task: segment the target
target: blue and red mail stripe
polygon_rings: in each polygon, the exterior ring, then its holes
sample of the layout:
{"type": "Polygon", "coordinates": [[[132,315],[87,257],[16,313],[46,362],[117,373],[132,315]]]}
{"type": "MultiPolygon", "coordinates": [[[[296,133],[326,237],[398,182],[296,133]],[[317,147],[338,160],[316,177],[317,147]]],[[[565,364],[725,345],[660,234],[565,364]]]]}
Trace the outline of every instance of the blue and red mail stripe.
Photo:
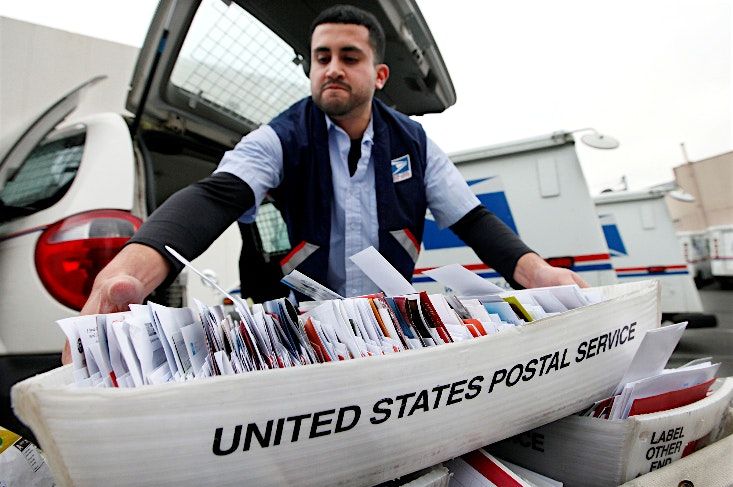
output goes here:
{"type": "MultiPolygon", "coordinates": [[[[573,264],[570,269],[576,272],[584,272],[608,270],[613,270],[609,254],[589,254],[587,255],[572,256],[573,264]]],[[[463,264],[465,268],[474,272],[483,278],[494,278],[501,277],[498,272],[482,263],[477,264],[463,264]]],[[[433,269],[435,267],[427,267],[425,268],[416,268],[414,272],[412,282],[416,283],[433,281],[430,277],[421,274],[426,271],[433,269]]]]}
{"type": "Polygon", "coordinates": [[[689,272],[686,264],[681,264],[677,265],[668,265],[638,267],[616,268],[617,278],[640,277],[644,277],[664,275],[687,275],[689,272]]]}

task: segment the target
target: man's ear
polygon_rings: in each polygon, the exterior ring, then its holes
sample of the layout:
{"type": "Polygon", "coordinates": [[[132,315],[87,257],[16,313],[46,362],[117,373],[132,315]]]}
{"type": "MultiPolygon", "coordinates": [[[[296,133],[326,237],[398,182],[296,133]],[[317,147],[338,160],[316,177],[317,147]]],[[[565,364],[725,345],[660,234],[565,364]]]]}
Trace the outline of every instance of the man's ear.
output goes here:
{"type": "Polygon", "coordinates": [[[381,90],[386,83],[389,77],[389,67],[385,64],[376,64],[376,79],[375,86],[377,90],[381,90]]]}

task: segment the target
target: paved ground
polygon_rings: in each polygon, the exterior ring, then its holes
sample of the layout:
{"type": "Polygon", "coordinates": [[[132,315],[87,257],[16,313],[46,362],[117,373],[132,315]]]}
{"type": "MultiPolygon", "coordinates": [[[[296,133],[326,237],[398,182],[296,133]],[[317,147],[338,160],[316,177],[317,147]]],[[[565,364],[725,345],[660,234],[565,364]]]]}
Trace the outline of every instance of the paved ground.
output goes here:
{"type": "Polygon", "coordinates": [[[718,326],[714,328],[692,329],[686,330],[668,365],[674,366],[681,365],[690,360],[701,357],[712,356],[714,360],[721,362],[721,368],[718,374],[719,377],[733,376],[733,290],[721,290],[718,285],[714,284],[699,290],[705,312],[715,314],[718,319],[718,326]]]}

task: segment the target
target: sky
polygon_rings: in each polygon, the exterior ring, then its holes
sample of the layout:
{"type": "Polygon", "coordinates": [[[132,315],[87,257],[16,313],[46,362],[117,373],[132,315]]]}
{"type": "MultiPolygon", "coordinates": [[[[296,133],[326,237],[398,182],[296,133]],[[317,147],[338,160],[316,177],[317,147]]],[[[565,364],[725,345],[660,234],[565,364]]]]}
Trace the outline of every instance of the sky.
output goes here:
{"type": "MultiPolygon", "coordinates": [[[[523,0],[417,0],[452,76],[458,102],[441,114],[418,117],[431,137],[448,153],[528,138],[589,127],[620,140],[620,147],[606,152],[577,143],[580,160],[592,195],[608,187],[619,189],[622,176],[626,177],[630,190],[673,180],[672,167],[686,162],[680,144],[684,143],[689,160],[698,160],[733,150],[733,77],[732,48],[733,3],[729,0],[523,0]]],[[[157,0],[5,0],[0,3],[0,15],[136,46],[142,45],[157,0]]]]}

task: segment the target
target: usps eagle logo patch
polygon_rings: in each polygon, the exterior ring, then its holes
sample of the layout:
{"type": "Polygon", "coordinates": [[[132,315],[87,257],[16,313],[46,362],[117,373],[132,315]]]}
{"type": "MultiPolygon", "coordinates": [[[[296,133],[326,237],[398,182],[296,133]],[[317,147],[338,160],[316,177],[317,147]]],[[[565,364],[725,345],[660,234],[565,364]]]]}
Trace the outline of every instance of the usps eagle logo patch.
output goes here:
{"type": "Polygon", "coordinates": [[[411,164],[409,154],[404,155],[391,161],[391,169],[394,183],[409,179],[412,175],[411,168],[411,164]]]}

